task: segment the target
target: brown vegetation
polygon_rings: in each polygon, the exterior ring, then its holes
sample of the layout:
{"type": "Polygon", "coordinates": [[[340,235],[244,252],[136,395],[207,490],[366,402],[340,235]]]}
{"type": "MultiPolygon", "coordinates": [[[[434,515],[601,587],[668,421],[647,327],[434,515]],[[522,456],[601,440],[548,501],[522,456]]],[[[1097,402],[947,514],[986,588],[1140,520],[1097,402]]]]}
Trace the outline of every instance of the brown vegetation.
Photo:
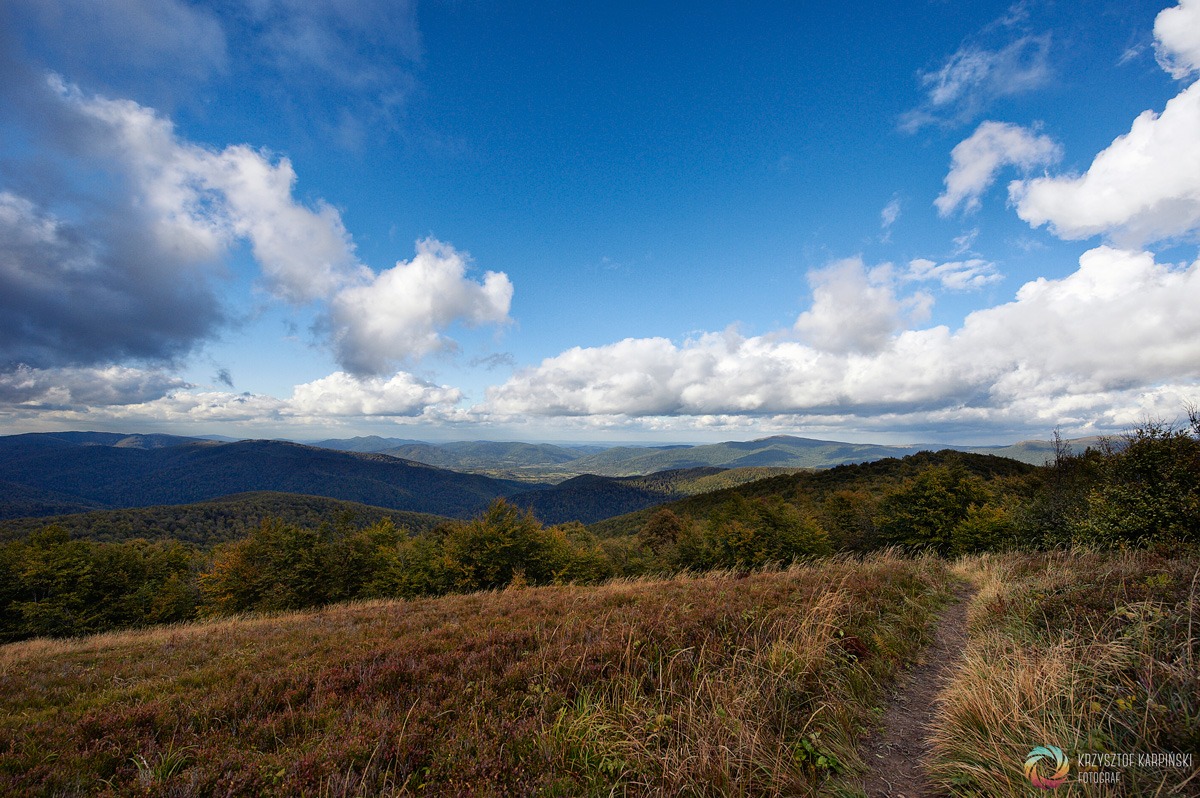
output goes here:
{"type": "Polygon", "coordinates": [[[871,721],[882,684],[923,645],[928,621],[951,577],[940,561],[879,555],[860,563],[840,560],[759,573],[616,582],[604,586],[515,589],[434,599],[342,605],[313,613],[230,620],[54,642],[36,640],[0,648],[0,792],[6,795],[588,795],[810,795],[828,777],[855,766],[854,740],[871,721]]]}

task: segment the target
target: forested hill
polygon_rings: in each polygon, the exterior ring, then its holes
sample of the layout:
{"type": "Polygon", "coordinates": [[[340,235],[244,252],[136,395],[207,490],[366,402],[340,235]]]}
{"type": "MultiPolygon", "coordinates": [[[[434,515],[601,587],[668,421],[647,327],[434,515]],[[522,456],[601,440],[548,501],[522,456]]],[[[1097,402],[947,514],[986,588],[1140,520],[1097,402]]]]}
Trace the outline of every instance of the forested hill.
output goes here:
{"type": "Polygon", "coordinates": [[[280,441],[191,442],[154,448],[133,448],[104,444],[80,445],[33,436],[12,436],[24,441],[0,440],[0,483],[8,489],[0,497],[0,519],[24,516],[40,501],[42,515],[93,509],[192,503],[243,492],[272,491],[323,496],[386,508],[466,518],[485,508],[493,499],[529,489],[530,484],[450,471],[382,455],[342,452],[280,441]]]}
{"type": "Polygon", "coordinates": [[[242,539],[265,521],[272,520],[309,528],[330,524],[356,529],[389,520],[398,527],[414,533],[425,532],[448,520],[443,516],[394,510],[324,497],[264,491],[232,495],[197,503],[95,511],[46,517],[0,520],[0,541],[23,538],[33,532],[51,525],[63,528],[72,538],[108,542],[121,542],[140,538],[148,540],[175,540],[202,546],[242,539]]]}
{"type": "Polygon", "coordinates": [[[999,478],[1026,476],[1038,470],[1037,466],[1000,456],[970,453],[947,449],[936,452],[921,452],[901,458],[888,458],[867,463],[844,465],[829,469],[805,471],[762,479],[736,486],[692,496],[594,523],[589,528],[601,537],[633,534],[642,528],[657,509],[668,509],[680,515],[703,519],[732,499],[782,499],[790,503],[819,504],[831,495],[840,491],[854,492],[863,496],[877,496],[932,467],[945,466],[961,469],[966,473],[989,481],[999,478]]]}
{"type": "Polygon", "coordinates": [[[576,521],[587,524],[662,504],[674,500],[784,474],[794,473],[797,469],[761,467],[733,468],[704,467],[663,471],[642,476],[614,477],[583,475],[566,480],[551,488],[527,491],[512,498],[514,505],[530,509],[542,523],[555,524],[576,521]]]}

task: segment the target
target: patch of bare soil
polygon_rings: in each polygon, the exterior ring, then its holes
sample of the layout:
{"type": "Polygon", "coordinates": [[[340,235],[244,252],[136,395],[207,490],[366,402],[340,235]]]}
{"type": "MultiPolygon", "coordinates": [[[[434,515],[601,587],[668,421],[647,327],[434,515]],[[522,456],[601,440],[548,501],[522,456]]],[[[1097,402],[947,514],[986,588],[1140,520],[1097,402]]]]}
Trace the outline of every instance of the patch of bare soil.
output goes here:
{"type": "Polygon", "coordinates": [[[901,677],[882,718],[881,728],[863,742],[860,751],[871,772],[860,783],[868,798],[940,798],[941,794],[930,786],[921,766],[929,750],[929,741],[937,697],[945,685],[949,668],[960,657],[967,640],[967,606],[974,590],[966,585],[955,591],[955,602],[942,611],[937,620],[934,640],[917,664],[901,677]]]}

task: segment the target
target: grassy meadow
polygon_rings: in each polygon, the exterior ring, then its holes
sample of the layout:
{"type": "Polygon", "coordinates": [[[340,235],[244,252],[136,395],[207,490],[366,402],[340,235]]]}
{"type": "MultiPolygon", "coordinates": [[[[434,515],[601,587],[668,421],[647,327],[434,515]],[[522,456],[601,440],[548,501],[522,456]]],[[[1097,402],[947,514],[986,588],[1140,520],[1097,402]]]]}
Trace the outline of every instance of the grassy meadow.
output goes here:
{"type": "Polygon", "coordinates": [[[522,588],[430,599],[345,604],[314,612],[240,618],[54,641],[39,639],[0,647],[0,795],[364,795],[811,795],[833,776],[856,769],[855,738],[871,724],[890,676],[917,654],[954,577],[944,561],[880,554],[858,561],[841,558],[779,570],[612,582],[603,586],[522,588]]]}
{"type": "Polygon", "coordinates": [[[586,796],[856,796],[856,780],[868,766],[855,750],[863,735],[877,724],[897,671],[921,657],[936,615],[956,585],[971,584],[968,643],[943,694],[933,738],[932,778],[948,796],[1035,796],[1021,767],[1035,745],[1058,745],[1073,757],[1070,778],[1054,795],[1200,795],[1198,770],[1157,766],[1116,768],[1119,787],[1083,785],[1080,754],[1200,752],[1200,555],[1191,547],[1172,551],[1062,551],[971,555],[957,560],[882,552],[862,558],[835,557],[787,568],[620,580],[597,586],[524,587],[434,598],[349,603],[301,613],[248,616],[59,640],[37,639],[0,647],[0,795],[586,796]]]}

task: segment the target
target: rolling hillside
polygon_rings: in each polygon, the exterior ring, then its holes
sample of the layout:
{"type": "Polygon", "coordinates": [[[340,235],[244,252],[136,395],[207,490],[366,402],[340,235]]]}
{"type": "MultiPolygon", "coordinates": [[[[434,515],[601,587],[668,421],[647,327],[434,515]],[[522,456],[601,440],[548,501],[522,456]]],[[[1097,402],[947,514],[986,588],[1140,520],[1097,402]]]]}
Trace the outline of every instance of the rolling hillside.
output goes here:
{"type": "Polygon", "coordinates": [[[642,476],[620,477],[606,477],[587,474],[569,479],[551,488],[529,491],[513,497],[513,503],[530,509],[542,523],[553,524],[575,521],[587,524],[631,512],[657,506],[669,501],[793,472],[795,469],[761,467],[726,469],[714,467],[662,471],[642,476]]]}
{"type": "Polygon", "coordinates": [[[7,495],[0,497],[0,518],[23,516],[42,497],[45,511],[63,513],[67,504],[76,503],[75,509],[121,508],[193,503],[238,493],[265,491],[317,495],[391,509],[464,518],[478,512],[496,497],[513,495],[529,487],[520,483],[449,471],[382,455],[348,453],[278,441],[192,442],[149,449],[119,447],[111,444],[88,445],[22,436],[26,441],[0,443],[5,456],[0,462],[0,483],[12,485],[15,501],[9,506],[7,495]]]}
{"type": "MultiPolygon", "coordinates": [[[[794,499],[800,495],[817,502],[837,490],[858,490],[876,492],[928,467],[952,462],[960,465],[969,472],[986,479],[1027,474],[1035,470],[1035,466],[1008,458],[949,450],[936,452],[920,452],[900,459],[892,458],[865,463],[780,475],[675,500],[660,505],[678,514],[703,519],[713,510],[732,497],[794,499]]],[[[593,523],[589,530],[602,537],[635,534],[651,516],[655,508],[648,508],[593,523]]]]}
{"type": "Polygon", "coordinates": [[[75,539],[118,542],[140,538],[151,540],[176,540],[203,546],[241,539],[266,519],[278,519],[286,523],[315,528],[324,523],[348,524],[354,527],[364,527],[386,518],[401,527],[417,533],[431,529],[447,519],[442,516],[393,510],[318,496],[272,492],[253,492],[226,496],[197,503],[96,511],[44,517],[28,517],[0,521],[0,541],[19,538],[50,525],[62,527],[75,539]]]}
{"type": "Polygon", "coordinates": [[[744,576],[725,573],[589,587],[563,586],[502,591],[424,600],[361,602],[302,613],[225,620],[61,641],[36,640],[0,647],[0,792],[7,796],[90,794],[359,796],[702,795],[716,794],[767,795],[808,795],[826,776],[800,755],[799,741],[850,764],[858,727],[868,722],[890,676],[916,655],[950,579],[943,563],[881,557],[865,562],[836,561],[744,576]]]}

